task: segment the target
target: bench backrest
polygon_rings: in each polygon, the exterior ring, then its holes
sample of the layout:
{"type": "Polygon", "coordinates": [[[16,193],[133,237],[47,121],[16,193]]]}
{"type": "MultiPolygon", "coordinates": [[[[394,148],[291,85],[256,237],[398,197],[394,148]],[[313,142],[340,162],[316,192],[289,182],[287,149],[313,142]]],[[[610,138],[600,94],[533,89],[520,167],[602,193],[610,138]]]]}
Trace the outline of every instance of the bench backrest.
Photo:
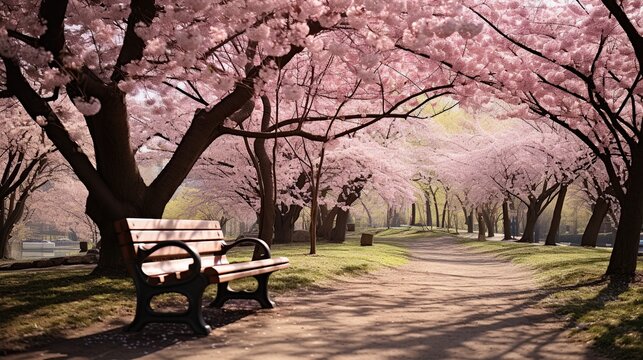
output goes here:
{"type": "MultiPolygon", "coordinates": [[[[140,248],[148,249],[161,242],[171,240],[181,240],[202,256],[212,255],[219,251],[225,243],[223,234],[218,221],[133,218],[126,218],[116,222],[115,227],[124,259],[129,268],[135,261],[137,252],[140,248]]],[[[156,261],[185,258],[189,257],[185,250],[175,247],[165,247],[150,255],[146,261],[156,261]]],[[[216,255],[213,263],[228,263],[224,256],[216,255]]]]}

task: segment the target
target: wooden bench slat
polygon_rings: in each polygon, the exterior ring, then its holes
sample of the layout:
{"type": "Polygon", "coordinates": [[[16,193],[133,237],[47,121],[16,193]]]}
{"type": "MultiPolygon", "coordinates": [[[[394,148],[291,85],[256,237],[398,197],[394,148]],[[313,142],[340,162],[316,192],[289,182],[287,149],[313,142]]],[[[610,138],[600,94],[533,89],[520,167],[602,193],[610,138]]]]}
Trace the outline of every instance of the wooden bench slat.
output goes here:
{"type": "Polygon", "coordinates": [[[219,283],[223,283],[243,278],[262,274],[288,268],[289,264],[287,262],[283,264],[279,264],[250,270],[219,275],[217,279],[219,283]]]}
{"type": "MultiPolygon", "coordinates": [[[[194,262],[191,258],[183,258],[185,259],[180,259],[160,261],[145,263],[143,263],[141,267],[144,273],[150,276],[158,276],[160,275],[178,272],[188,272],[188,266],[194,262]]],[[[202,256],[201,259],[202,269],[210,268],[216,265],[224,265],[228,263],[225,257],[217,256],[202,256]]]]}
{"type": "Polygon", "coordinates": [[[192,230],[196,230],[200,229],[205,230],[220,230],[221,228],[218,221],[198,220],[159,219],[137,218],[127,218],[116,223],[116,232],[125,232],[129,230],[173,230],[171,229],[178,230],[183,229],[192,230]]]}
{"type": "Polygon", "coordinates": [[[135,243],[149,243],[160,242],[170,240],[178,240],[186,242],[196,242],[206,240],[223,240],[223,232],[219,230],[143,230],[131,230],[130,232],[132,241],[135,243]]]}
{"type": "MultiPolygon", "coordinates": [[[[230,264],[219,256],[205,256],[201,258],[202,264],[202,270],[207,276],[221,275],[261,268],[288,263],[288,259],[284,257],[266,259],[230,264]]],[[[175,273],[189,273],[188,268],[192,261],[191,258],[168,260],[160,262],[142,263],[142,268],[145,273],[150,276],[157,276],[175,273]]]]}
{"type": "MultiPolygon", "coordinates": [[[[288,263],[288,259],[284,257],[278,257],[274,258],[257,260],[239,263],[227,264],[218,265],[213,267],[213,270],[220,275],[225,274],[259,268],[286,263],[288,263]]],[[[207,275],[209,269],[205,269],[204,271],[207,275]]]]}
{"type": "MultiPolygon", "coordinates": [[[[287,258],[277,258],[260,260],[242,263],[228,264],[214,264],[218,257],[206,257],[202,259],[202,264],[207,264],[207,266],[203,266],[202,271],[214,283],[225,282],[265,273],[287,268],[289,266],[287,258]]],[[[190,275],[188,267],[192,262],[191,259],[182,259],[160,262],[143,264],[143,271],[150,276],[150,283],[155,285],[163,283],[174,282],[190,275]]]]}

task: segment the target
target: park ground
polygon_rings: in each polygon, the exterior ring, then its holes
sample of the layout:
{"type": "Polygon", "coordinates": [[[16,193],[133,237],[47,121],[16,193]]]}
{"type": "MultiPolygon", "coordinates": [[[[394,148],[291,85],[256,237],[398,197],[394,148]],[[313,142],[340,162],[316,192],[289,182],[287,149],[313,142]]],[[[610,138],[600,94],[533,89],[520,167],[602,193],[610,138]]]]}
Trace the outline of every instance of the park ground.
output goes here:
{"type": "MultiPolygon", "coordinates": [[[[639,358],[643,350],[643,286],[639,283],[626,287],[599,279],[609,256],[608,251],[567,247],[546,247],[494,241],[481,242],[458,239],[447,235],[429,234],[412,229],[383,231],[372,248],[359,248],[353,240],[344,245],[323,245],[317,257],[303,256],[304,246],[296,245],[274,250],[275,254],[290,256],[294,266],[273,279],[278,309],[257,311],[255,304],[242,302],[232,304],[225,310],[206,309],[206,321],[213,323],[214,331],[207,337],[192,337],[186,329],[176,325],[150,325],[140,334],[123,333],[122,327],[132,316],[123,310],[133,305],[133,294],[128,280],[85,279],[86,298],[95,298],[93,303],[74,298],[75,284],[84,270],[78,269],[66,278],[67,287],[46,288],[45,284],[60,283],[60,272],[33,271],[28,285],[52,292],[51,298],[35,296],[39,304],[5,304],[9,319],[3,326],[3,342],[23,351],[9,356],[15,359],[48,358],[173,358],[278,359],[301,358],[337,359],[548,358],[554,359],[639,358]],[[35,327],[58,328],[54,331],[39,330],[35,327]],[[53,322],[46,324],[47,313],[53,322]]],[[[19,276],[2,274],[3,283],[20,281],[19,276]]]]}

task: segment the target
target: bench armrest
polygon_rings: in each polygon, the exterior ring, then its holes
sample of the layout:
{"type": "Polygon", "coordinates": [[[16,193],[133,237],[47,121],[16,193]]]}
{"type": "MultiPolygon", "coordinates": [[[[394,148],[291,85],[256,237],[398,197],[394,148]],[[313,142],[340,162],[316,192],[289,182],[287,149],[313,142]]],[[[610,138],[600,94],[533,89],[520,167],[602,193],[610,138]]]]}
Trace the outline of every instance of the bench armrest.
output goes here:
{"type": "Polygon", "coordinates": [[[186,251],[193,260],[193,263],[189,265],[188,269],[191,270],[191,274],[189,278],[181,279],[181,282],[188,282],[190,281],[200,274],[201,268],[201,256],[191,248],[184,242],[176,240],[169,240],[158,243],[151,248],[145,249],[139,247],[137,257],[136,265],[135,269],[138,276],[145,280],[148,276],[142,271],[142,265],[145,259],[158,250],[165,247],[177,247],[186,251]]]}
{"type": "Polygon", "coordinates": [[[249,237],[245,237],[237,240],[231,244],[227,244],[223,245],[222,250],[222,254],[225,254],[229,250],[243,243],[255,243],[255,251],[258,246],[263,250],[259,258],[260,259],[267,259],[271,258],[271,252],[266,242],[258,238],[249,237]]]}

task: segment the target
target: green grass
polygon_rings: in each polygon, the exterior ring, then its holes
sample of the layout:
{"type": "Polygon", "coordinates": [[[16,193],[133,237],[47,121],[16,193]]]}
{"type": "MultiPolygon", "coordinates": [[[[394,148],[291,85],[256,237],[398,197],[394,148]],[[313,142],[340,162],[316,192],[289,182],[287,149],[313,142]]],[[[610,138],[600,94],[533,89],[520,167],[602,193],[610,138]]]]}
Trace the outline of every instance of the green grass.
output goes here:
{"type": "Polygon", "coordinates": [[[439,236],[440,234],[429,230],[425,227],[415,226],[400,226],[402,227],[380,228],[375,228],[371,229],[367,232],[375,234],[377,238],[408,239],[419,238],[423,238],[435,236],[439,236]]]}
{"type": "MultiPolygon", "coordinates": [[[[45,343],[61,337],[72,330],[127,315],[132,315],[135,304],[135,292],[132,281],[127,278],[105,278],[89,276],[90,269],[74,270],[62,267],[54,269],[6,272],[0,274],[0,352],[18,350],[40,343],[45,343]]],[[[322,286],[332,286],[332,281],[341,276],[353,276],[376,270],[383,267],[397,267],[407,262],[407,251],[403,247],[379,242],[374,247],[360,247],[358,238],[352,237],[342,244],[318,243],[316,255],[308,255],[308,244],[274,245],[273,256],[287,256],[291,263],[290,268],[276,272],[271,276],[270,285],[272,293],[282,293],[294,290],[322,286]]],[[[231,261],[248,259],[253,247],[244,247],[230,256],[231,261]]],[[[167,296],[159,300],[161,306],[176,305],[177,297],[167,296]]],[[[252,280],[243,280],[234,285],[237,289],[252,286],[252,280]]],[[[206,292],[206,301],[216,295],[216,286],[210,286],[206,292]]]]}
{"type": "MultiPolygon", "coordinates": [[[[535,270],[537,280],[548,296],[542,301],[544,305],[552,308],[567,320],[573,332],[578,339],[591,342],[598,351],[612,358],[623,359],[641,359],[643,352],[643,284],[639,282],[628,285],[601,279],[609,262],[610,251],[605,249],[590,249],[566,246],[551,247],[493,241],[480,242],[471,240],[464,240],[465,245],[478,252],[493,254],[510,259],[516,263],[525,265],[535,270]]],[[[638,269],[643,269],[643,261],[639,260],[638,269]]]]}

